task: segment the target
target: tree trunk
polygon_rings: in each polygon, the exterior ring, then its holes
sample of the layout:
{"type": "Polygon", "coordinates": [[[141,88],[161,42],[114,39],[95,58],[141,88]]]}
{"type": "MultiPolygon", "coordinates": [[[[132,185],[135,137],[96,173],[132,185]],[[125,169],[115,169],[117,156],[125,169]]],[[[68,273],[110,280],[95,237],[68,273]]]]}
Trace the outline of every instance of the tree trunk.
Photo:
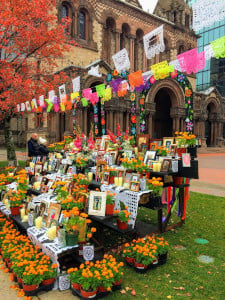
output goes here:
{"type": "Polygon", "coordinates": [[[11,166],[17,166],[17,161],[15,149],[12,133],[10,126],[10,122],[11,118],[9,117],[4,119],[4,126],[5,142],[6,146],[7,154],[8,165],[11,166]]]}

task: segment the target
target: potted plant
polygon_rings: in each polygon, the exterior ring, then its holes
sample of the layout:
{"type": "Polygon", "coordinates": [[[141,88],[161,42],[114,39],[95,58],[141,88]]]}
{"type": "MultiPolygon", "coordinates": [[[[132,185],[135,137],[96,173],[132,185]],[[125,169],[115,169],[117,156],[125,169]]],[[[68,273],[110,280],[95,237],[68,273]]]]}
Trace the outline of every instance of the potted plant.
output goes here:
{"type": "Polygon", "coordinates": [[[75,268],[72,268],[68,269],[67,273],[69,274],[69,278],[71,283],[72,288],[76,290],[79,290],[80,292],[81,286],[81,281],[82,269],[75,268]]]}
{"type": "Polygon", "coordinates": [[[63,222],[63,224],[65,231],[66,245],[69,246],[73,246],[78,244],[78,239],[79,233],[78,226],[80,222],[81,222],[79,217],[77,216],[73,216],[63,222]]]}
{"type": "Polygon", "coordinates": [[[30,264],[30,266],[29,270],[24,272],[22,278],[22,282],[23,290],[28,292],[37,290],[39,285],[42,281],[42,276],[32,264],[30,264]]]}
{"type": "Polygon", "coordinates": [[[133,249],[135,253],[135,262],[134,264],[136,269],[142,271],[142,270],[146,270],[149,265],[153,263],[153,262],[156,258],[156,246],[153,246],[148,240],[140,239],[138,239],[133,249]]]}
{"type": "Polygon", "coordinates": [[[41,283],[41,285],[50,285],[54,283],[55,279],[57,276],[57,270],[58,266],[57,264],[54,264],[50,265],[46,265],[45,271],[44,271],[42,279],[44,280],[41,283]]]}
{"type": "Polygon", "coordinates": [[[131,243],[132,244],[126,243],[124,246],[123,254],[125,255],[125,259],[127,263],[133,265],[135,262],[135,252],[133,250],[134,245],[135,244],[131,243]]]}
{"type": "Polygon", "coordinates": [[[158,178],[153,177],[152,179],[146,181],[146,186],[148,190],[152,190],[152,192],[150,194],[150,200],[148,206],[153,209],[156,207],[158,207],[157,208],[162,206],[161,197],[162,189],[163,185],[162,178],[158,177],[158,178]]]}
{"type": "Polygon", "coordinates": [[[91,298],[91,299],[95,297],[97,293],[97,291],[99,284],[99,280],[97,276],[96,278],[94,271],[96,270],[92,263],[90,263],[91,265],[85,268],[83,264],[80,265],[80,269],[82,270],[80,279],[81,287],[81,296],[85,298],[91,298]]]}
{"type": "Polygon", "coordinates": [[[189,132],[175,132],[176,138],[178,143],[178,147],[176,150],[179,157],[182,157],[182,153],[186,153],[188,148],[188,151],[190,151],[191,157],[196,157],[197,155],[196,148],[197,150],[196,143],[196,136],[192,134],[189,132]]]}
{"type": "Polygon", "coordinates": [[[169,245],[167,241],[165,241],[163,237],[156,237],[155,239],[155,243],[157,247],[158,260],[158,264],[161,265],[165,264],[167,260],[167,256],[169,248],[169,245]]]}
{"type": "Polygon", "coordinates": [[[121,210],[115,210],[114,212],[117,216],[118,217],[117,222],[118,229],[122,230],[126,230],[128,227],[128,222],[131,220],[129,219],[131,214],[127,209],[129,208],[126,206],[125,205],[125,209],[121,210]]]}
{"type": "Polygon", "coordinates": [[[108,172],[109,170],[109,184],[114,184],[114,179],[117,175],[117,171],[115,169],[111,168],[107,169],[108,172]]]}
{"type": "Polygon", "coordinates": [[[22,203],[21,194],[20,194],[16,192],[15,192],[9,197],[10,203],[10,207],[11,215],[16,216],[20,214],[20,208],[22,207],[22,203]]]}
{"type": "Polygon", "coordinates": [[[106,204],[106,215],[113,215],[113,213],[115,205],[115,198],[114,198],[116,194],[114,193],[109,192],[111,191],[107,191],[106,204]]]}

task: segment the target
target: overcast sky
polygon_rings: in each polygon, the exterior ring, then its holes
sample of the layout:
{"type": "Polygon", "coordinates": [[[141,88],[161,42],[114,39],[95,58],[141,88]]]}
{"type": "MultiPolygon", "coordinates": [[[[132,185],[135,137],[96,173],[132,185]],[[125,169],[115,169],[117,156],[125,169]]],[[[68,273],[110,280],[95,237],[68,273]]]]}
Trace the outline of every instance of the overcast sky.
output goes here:
{"type": "Polygon", "coordinates": [[[150,13],[152,13],[158,0],[139,0],[139,1],[143,7],[143,9],[147,11],[148,9],[150,13]]]}

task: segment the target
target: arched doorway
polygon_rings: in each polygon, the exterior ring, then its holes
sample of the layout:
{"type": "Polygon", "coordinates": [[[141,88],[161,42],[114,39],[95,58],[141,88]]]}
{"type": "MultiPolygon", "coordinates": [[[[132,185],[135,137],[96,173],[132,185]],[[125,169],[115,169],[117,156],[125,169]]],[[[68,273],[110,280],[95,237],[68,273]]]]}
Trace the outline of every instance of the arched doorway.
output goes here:
{"type": "Polygon", "coordinates": [[[155,113],[153,116],[153,138],[159,138],[172,136],[172,129],[173,122],[171,117],[170,114],[172,104],[170,96],[167,89],[165,88],[161,88],[157,93],[154,100],[155,104],[155,113]]]}
{"type": "Polygon", "coordinates": [[[205,122],[205,134],[206,142],[207,146],[212,146],[214,143],[214,141],[212,129],[212,116],[215,112],[216,114],[216,105],[212,102],[210,102],[207,106],[207,118],[205,122]]]}

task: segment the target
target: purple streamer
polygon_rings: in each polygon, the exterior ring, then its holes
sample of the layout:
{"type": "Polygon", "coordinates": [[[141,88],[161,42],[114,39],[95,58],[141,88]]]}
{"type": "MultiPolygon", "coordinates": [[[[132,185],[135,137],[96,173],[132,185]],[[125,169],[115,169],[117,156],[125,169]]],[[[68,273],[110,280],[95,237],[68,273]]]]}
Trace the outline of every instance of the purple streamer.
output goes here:
{"type": "Polygon", "coordinates": [[[110,83],[111,88],[112,86],[113,92],[113,93],[117,93],[119,85],[121,84],[122,80],[123,79],[119,78],[114,80],[113,79],[110,83]]]}

